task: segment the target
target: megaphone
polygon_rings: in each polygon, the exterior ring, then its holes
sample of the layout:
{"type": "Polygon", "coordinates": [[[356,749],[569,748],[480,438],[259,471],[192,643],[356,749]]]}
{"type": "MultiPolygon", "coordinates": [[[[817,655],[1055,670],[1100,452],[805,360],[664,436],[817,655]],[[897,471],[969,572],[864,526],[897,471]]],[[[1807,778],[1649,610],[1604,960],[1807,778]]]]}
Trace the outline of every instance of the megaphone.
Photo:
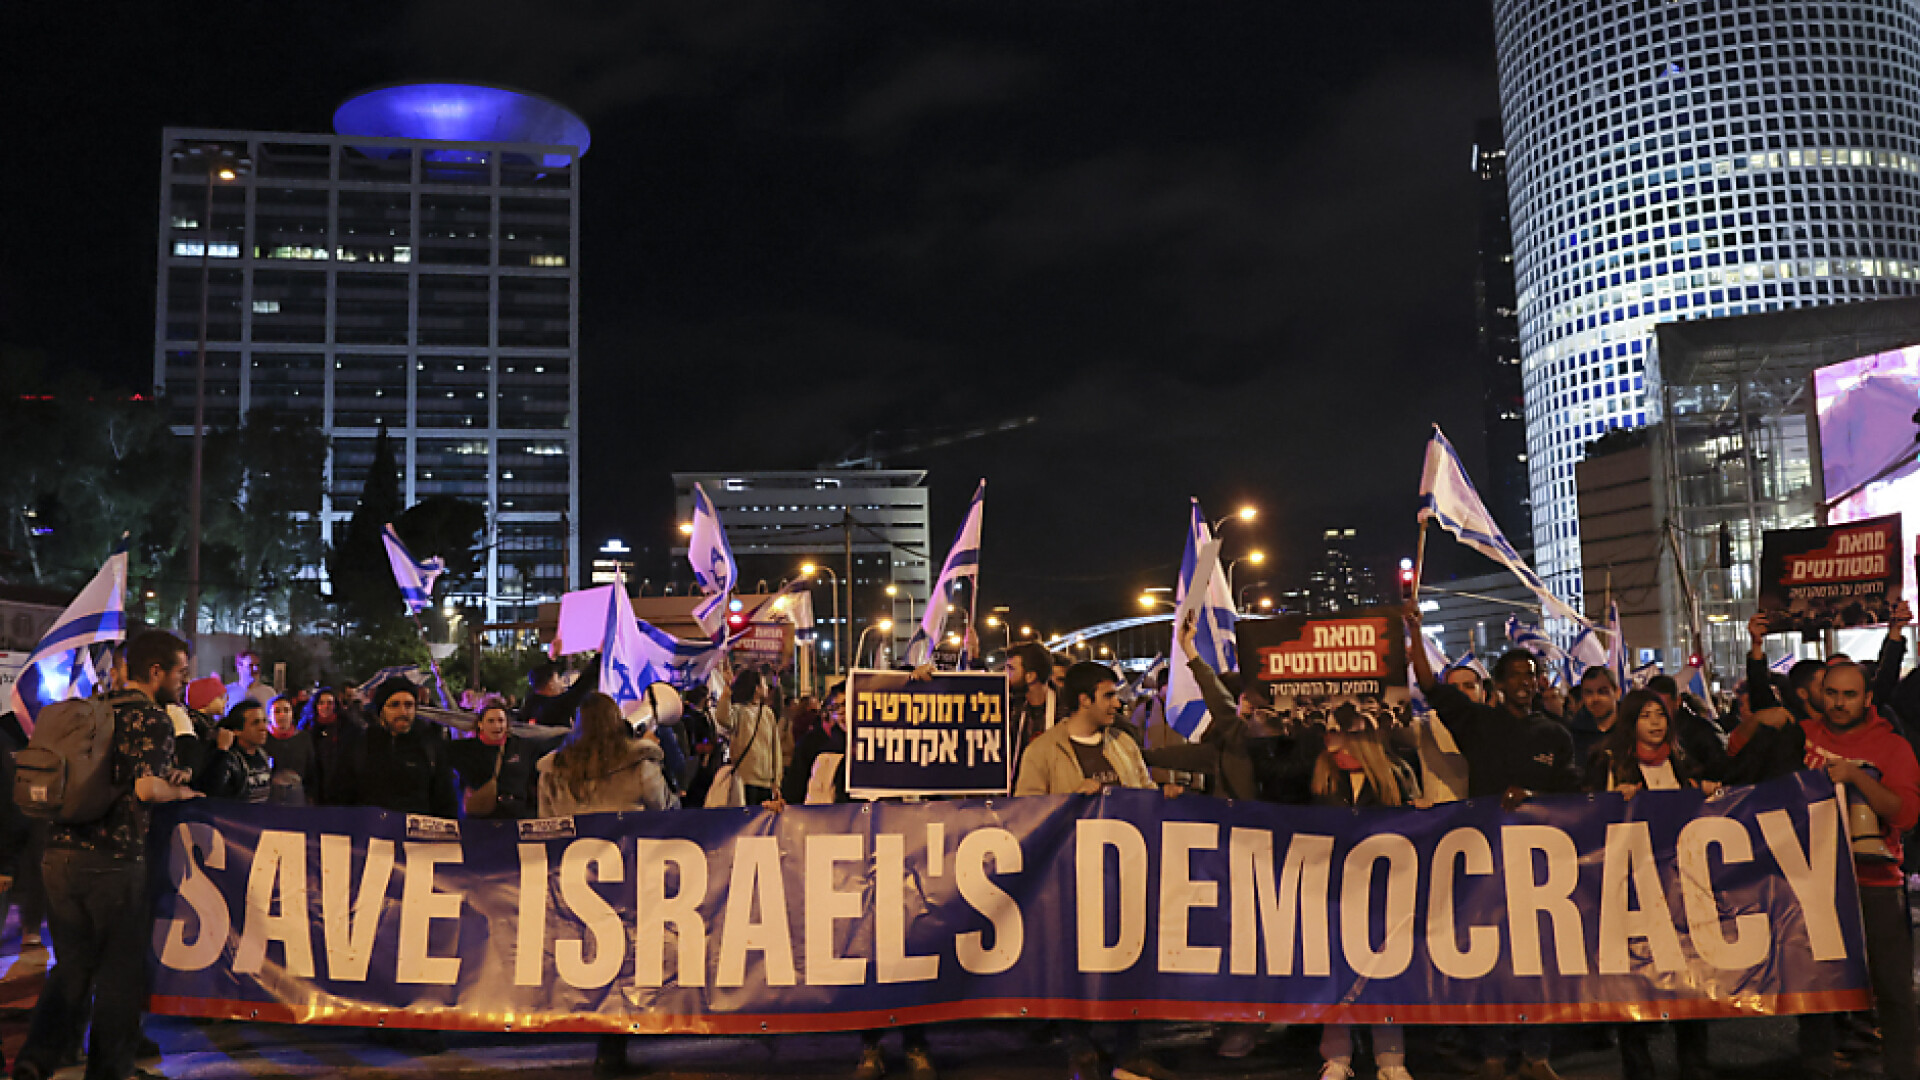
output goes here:
{"type": "Polygon", "coordinates": [[[641,706],[628,717],[629,724],[637,731],[659,726],[674,726],[679,724],[683,713],[683,701],[681,695],[670,683],[656,682],[647,686],[641,695],[641,706]]]}
{"type": "Polygon", "coordinates": [[[1857,796],[1848,800],[1848,826],[1852,852],[1857,859],[1873,862],[1891,863],[1895,860],[1884,840],[1882,825],[1879,817],[1865,799],[1857,796]]]}

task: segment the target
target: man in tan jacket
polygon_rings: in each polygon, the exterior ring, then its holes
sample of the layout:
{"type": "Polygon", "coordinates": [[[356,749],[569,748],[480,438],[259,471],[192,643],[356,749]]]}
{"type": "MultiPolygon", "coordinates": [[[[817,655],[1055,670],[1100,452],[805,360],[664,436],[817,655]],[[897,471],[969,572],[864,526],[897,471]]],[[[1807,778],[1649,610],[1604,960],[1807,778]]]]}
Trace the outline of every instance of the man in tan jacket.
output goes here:
{"type": "MultiPolygon", "coordinates": [[[[1112,669],[1092,662],[1080,662],[1068,669],[1057,700],[1072,712],[1035,739],[1021,759],[1015,795],[1098,795],[1105,787],[1155,788],[1136,740],[1112,730],[1121,708],[1117,690],[1119,681],[1112,669]]],[[[1118,1024],[1112,1056],[1118,1064],[1109,1073],[1092,1036],[1092,1025],[1076,1021],[1062,1021],[1068,1042],[1071,1080],[1102,1080],[1110,1075],[1118,1080],[1167,1080],[1173,1075],[1162,1064],[1138,1052],[1138,1024],[1118,1024]]],[[[1180,794],[1180,789],[1169,785],[1165,790],[1168,796],[1180,794]]]]}

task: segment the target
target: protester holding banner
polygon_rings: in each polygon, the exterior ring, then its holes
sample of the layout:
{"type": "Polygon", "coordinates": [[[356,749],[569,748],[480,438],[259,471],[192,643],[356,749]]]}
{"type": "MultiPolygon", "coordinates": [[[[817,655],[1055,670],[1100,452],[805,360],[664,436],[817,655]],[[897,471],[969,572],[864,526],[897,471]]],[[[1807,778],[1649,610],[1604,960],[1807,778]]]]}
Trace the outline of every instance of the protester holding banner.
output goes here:
{"type": "Polygon", "coordinates": [[[335,792],[345,805],[372,806],[398,812],[457,819],[460,800],[444,736],[437,727],[416,719],[419,688],[404,677],[391,677],[375,688],[370,701],[376,720],[341,754],[345,772],[335,792]]]}
{"type": "MultiPolygon", "coordinates": [[[[1354,714],[1354,722],[1326,733],[1324,747],[1314,765],[1311,800],[1318,805],[1354,807],[1396,807],[1413,805],[1419,797],[1419,785],[1409,769],[1389,752],[1384,733],[1354,714]]],[[[1372,1047],[1378,1080],[1411,1080],[1406,1061],[1404,1033],[1401,1024],[1371,1024],[1372,1047]]],[[[1352,1065],[1352,1025],[1327,1024],[1323,1030],[1319,1049],[1325,1063],[1320,1080],[1349,1080],[1355,1075],[1352,1065]]]]}
{"type": "Polygon", "coordinates": [[[272,761],[272,785],[270,801],[284,805],[305,805],[309,798],[307,784],[313,770],[314,750],[312,737],[297,725],[294,718],[298,711],[293,697],[281,694],[268,705],[267,752],[272,761]]]}
{"type": "Polygon", "coordinates": [[[728,739],[730,759],[735,768],[735,776],[743,786],[746,804],[750,806],[780,800],[784,768],[782,725],[777,712],[769,703],[771,692],[760,672],[744,668],[731,678],[716,705],[715,720],[728,739]]]}
{"type": "MultiPolygon", "coordinates": [[[[1579,789],[1571,737],[1564,724],[1534,709],[1539,684],[1533,654],[1521,648],[1503,654],[1492,668],[1497,703],[1477,703],[1455,686],[1437,682],[1425,649],[1410,649],[1410,658],[1416,680],[1468,762],[1468,797],[1499,796],[1511,803],[1535,792],[1569,792],[1579,789]]],[[[1487,1076],[1504,1076],[1511,1046],[1516,1044],[1521,1060],[1517,1075],[1527,1080],[1558,1080],[1550,1063],[1551,1029],[1540,1024],[1513,1028],[1489,1026],[1483,1046],[1487,1076]]],[[[1422,616],[1416,601],[1405,606],[1409,640],[1418,640],[1422,616]]]]}
{"type": "Polygon", "coordinates": [[[1660,675],[1648,680],[1646,689],[1660,696],[1671,718],[1675,736],[1694,759],[1705,778],[1723,779],[1727,766],[1726,755],[1726,737],[1716,721],[1708,717],[1696,703],[1680,692],[1677,682],[1670,676],[1660,675]]]}
{"type": "MultiPolygon", "coordinates": [[[[1870,973],[1881,1031],[1885,1075],[1892,1080],[1911,1080],[1920,1075],[1920,1018],[1916,1018],[1913,979],[1913,943],[1901,869],[1901,837],[1920,822],[1920,764],[1909,744],[1877,710],[1863,670],[1850,660],[1828,665],[1823,678],[1824,709],[1818,718],[1803,722],[1808,767],[1823,768],[1836,783],[1848,785],[1850,795],[1864,800],[1880,820],[1880,844],[1861,850],[1857,832],[1855,858],[1870,973]]],[[[1810,1017],[1801,1026],[1801,1055],[1811,1071],[1824,1066],[1831,1076],[1834,1033],[1830,1018],[1810,1017]]]]}
{"type": "Polygon", "coordinates": [[[300,727],[312,742],[313,752],[310,766],[302,776],[303,786],[308,803],[324,805],[351,805],[339,787],[351,773],[348,757],[364,734],[364,724],[346,710],[340,694],[331,688],[321,687],[311,696],[301,714],[300,727]]]}
{"type": "Polygon", "coordinates": [[[529,818],[536,815],[535,766],[552,740],[536,740],[511,732],[506,707],[497,697],[487,697],[476,711],[475,738],[452,741],[448,748],[453,767],[460,779],[463,809],[468,817],[503,819],[529,818]]]}
{"type": "Polygon", "coordinates": [[[1573,740],[1575,762],[1587,762],[1597,747],[1604,743],[1615,726],[1619,714],[1617,708],[1622,690],[1616,683],[1612,672],[1603,663],[1589,666],[1580,674],[1576,689],[1578,707],[1567,716],[1567,726],[1573,740]]]}
{"type": "Polygon", "coordinates": [[[147,990],[146,962],[150,946],[146,857],[152,805],[196,797],[198,793],[181,785],[173,760],[173,724],[164,707],[177,701],[189,671],[188,647],[180,639],[161,631],[148,631],[133,639],[128,650],[128,689],[107,697],[115,715],[110,769],[118,794],[98,820],[51,825],[44,869],[56,963],[47,977],[12,1074],[18,1080],[42,1080],[60,1067],[85,1030],[89,1032],[85,1080],[124,1080],[133,1075],[147,990]]]}
{"type": "MultiPolygon", "coordinates": [[[[1083,661],[1068,668],[1058,699],[1070,709],[1064,718],[1040,735],[1021,757],[1014,795],[1094,795],[1109,786],[1150,789],[1155,786],[1136,742],[1111,730],[1119,715],[1118,678],[1110,667],[1083,661]]],[[[1119,1063],[1109,1074],[1088,1023],[1063,1022],[1068,1038],[1070,1080],[1093,1080],[1126,1074],[1156,1080],[1173,1075],[1165,1067],[1139,1052],[1138,1024],[1117,1024],[1111,1056],[1119,1063]]],[[[1165,792],[1171,797],[1179,792],[1170,786],[1165,792]]]]}

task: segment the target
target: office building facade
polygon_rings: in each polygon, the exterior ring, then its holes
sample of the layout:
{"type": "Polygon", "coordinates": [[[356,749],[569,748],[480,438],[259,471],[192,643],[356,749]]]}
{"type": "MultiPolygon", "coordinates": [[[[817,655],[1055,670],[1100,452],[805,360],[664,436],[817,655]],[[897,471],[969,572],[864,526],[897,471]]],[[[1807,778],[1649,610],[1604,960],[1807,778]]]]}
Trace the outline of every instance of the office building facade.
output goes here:
{"type": "Polygon", "coordinates": [[[483,87],[435,85],[386,88],[351,99],[335,115],[335,135],[167,128],[162,149],[154,381],[178,432],[191,433],[205,272],[205,414],[208,427],[231,427],[249,416],[275,412],[311,416],[327,435],[326,493],[313,518],[320,539],[330,542],[355,509],[380,427],[394,440],[405,504],[442,494],[485,504],[489,515],[485,578],[453,587],[462,602],[483,605],[489,619],[532,618],[538,602],[558,598],[579,576],[579,551],[569,523],[579,521],[577,405],[580,156],[588,145],[585,126],[557,105],[523,94],[483,87]]]}
{"type": "MultiPolygon", "coordinates": [[[[897,654],[924,613],[931,586],[930,563],[945,558],[946,551],[930,552],[927,475],[921,470],[833,469],[808,471],[692,472],[673,474],[677,521],[691,521],[693,485],[697,482],[708,495],[725,526],[740,573],[740,589],[764,592],[799,574],[806,563],[820,567],[812,608],[816,632],[823,641],[832,640],[836,626],[843,631],[844,650],[857,647],[861,633],[882,618],[893,619],[892,634],[870,633],[864,659],[871,662],[882,636],[897,654]],[[827,592],[835,578],[840,588],[837,600],[827,592]]],[[[674,549],[674,580],[663,587],[692,588],[684,543],[674,549]]]]}
{"type": "Polygon", "coordinates": [[[1864,0],[1816,4],[1776,0],[1495,0],[1494,7],[1513,236],[1537,567],[1559,595],[1577,603],[1584,589],[1574,468],[1588,442],[1610,430],[1646,424],[1657,407],[1649,398],[1650,341],[1654,325],[1920,293],[1920,115],[1920,25],[1908,0],[1864,0]]]}
{"type": "Polygon", "coordinates": [[[1487,470],[1476,485],[1503,533],[1523,547],[1531,542],[1532,530],[1524,400],[1506,174],[1504,139],[1498,119],[1485,119],[1476,124],[1473,159],[1479,207],[1475,286],[1476,339],[1483,380],[1483,416],[1487,470]]]}

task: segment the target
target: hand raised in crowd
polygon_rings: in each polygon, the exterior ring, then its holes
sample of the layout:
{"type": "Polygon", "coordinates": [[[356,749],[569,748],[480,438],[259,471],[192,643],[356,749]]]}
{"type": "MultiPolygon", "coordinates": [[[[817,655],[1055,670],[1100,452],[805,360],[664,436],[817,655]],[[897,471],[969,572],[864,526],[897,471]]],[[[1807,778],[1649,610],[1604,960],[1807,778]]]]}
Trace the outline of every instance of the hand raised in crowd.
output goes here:
{"type": "Polygon", "coordinates": [[[1197,647],[1195,643],[1198,631],[1197,622],[1197,612],[1189,611],[1179,627],[1178,638],[1178,644],[1185,658],[1190,661],[1198,657],[1197,647]]]}
{"type": "Polygon", "coordinates": [[[1768,631],[1768,615],[1764,612],[1758,612],[1748,620],[1747,627],[1751,645],[1751,655],[1757,658],[1764,658],[1764,653],[1763,643],[1768,631]]]}
{"type": "Polygon", "coordinates": [[[1903,598],[1895,607],[1890,617],[1889,630],[1890,635],[1899,635],[1907,625],[1912,622],[1912,612],[1909,604],[1903,598]]]}
{"type": "Polygon", "coordinates": [[[231,729],[222,727],[215,729],[214,736],[215,744],[218,750],[223,751],[229,750],[233,744],[236,733],[231,729]]]}

